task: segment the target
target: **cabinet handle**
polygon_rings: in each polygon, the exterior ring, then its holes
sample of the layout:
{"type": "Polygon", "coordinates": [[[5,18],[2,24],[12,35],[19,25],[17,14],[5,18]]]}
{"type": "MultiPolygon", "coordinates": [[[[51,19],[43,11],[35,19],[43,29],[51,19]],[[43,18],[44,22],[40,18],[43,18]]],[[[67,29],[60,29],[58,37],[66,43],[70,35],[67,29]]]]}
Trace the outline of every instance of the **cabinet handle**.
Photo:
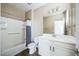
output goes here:
{"type": "Polygon", "coordinates": [[[51,50],[51,45],[50,47],[50,52],[51,50]]]}
{"type": "Polygon", "coordinates": [[[54,46],[53,48],[53,53],[54,51],[54,46]]]}

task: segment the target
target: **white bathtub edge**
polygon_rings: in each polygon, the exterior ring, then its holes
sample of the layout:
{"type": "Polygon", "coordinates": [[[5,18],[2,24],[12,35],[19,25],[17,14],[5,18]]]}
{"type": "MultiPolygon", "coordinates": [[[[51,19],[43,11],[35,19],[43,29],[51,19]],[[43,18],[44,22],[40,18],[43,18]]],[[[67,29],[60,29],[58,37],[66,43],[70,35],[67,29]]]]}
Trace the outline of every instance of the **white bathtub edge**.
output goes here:
{"type": "Polygon", "coordinates": [[[13,56],[22,51],[25,49],[26,49],[25,43],[23,44],[21,44],[17,46],[6,50],[1,53],[2,56],[13,56]]]}

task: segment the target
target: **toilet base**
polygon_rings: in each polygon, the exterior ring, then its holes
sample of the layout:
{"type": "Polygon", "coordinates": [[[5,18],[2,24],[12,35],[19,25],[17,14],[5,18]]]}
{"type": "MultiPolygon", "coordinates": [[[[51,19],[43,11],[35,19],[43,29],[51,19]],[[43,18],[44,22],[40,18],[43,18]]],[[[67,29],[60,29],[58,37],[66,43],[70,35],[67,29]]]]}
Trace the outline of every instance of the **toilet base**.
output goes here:
{"type": "Polygon", "coordinates": [[[36,49],[29,49],[29,54],[34,54],[36,51],[36,49]]]}

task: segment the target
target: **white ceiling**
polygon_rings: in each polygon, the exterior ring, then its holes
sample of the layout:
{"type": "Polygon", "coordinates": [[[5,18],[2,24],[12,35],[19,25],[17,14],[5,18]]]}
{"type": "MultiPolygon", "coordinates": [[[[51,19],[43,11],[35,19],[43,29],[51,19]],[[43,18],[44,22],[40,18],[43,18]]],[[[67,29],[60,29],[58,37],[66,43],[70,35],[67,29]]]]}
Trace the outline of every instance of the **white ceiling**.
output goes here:
{"type": "Polygon", "coordinates": [[[11,5],[17,8],[27,12],[28,11],[32,9],[36,9],[46,4],[47,3],[8,3],[11,5]]]}

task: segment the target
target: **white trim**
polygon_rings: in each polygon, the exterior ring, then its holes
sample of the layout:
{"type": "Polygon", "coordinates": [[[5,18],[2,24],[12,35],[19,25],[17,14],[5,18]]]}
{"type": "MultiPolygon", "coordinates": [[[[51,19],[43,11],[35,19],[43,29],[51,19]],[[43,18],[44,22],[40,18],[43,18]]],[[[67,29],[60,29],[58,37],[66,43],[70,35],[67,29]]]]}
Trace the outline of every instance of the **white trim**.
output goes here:
{"type": "Polygon", "coordinates": [[[4,56],[13,56],[27,48],[25,45],[25,43],[23,44],[21,44],[12,48],[8,49],[4,51],[3,51],[1,55],[4,56]]]}

